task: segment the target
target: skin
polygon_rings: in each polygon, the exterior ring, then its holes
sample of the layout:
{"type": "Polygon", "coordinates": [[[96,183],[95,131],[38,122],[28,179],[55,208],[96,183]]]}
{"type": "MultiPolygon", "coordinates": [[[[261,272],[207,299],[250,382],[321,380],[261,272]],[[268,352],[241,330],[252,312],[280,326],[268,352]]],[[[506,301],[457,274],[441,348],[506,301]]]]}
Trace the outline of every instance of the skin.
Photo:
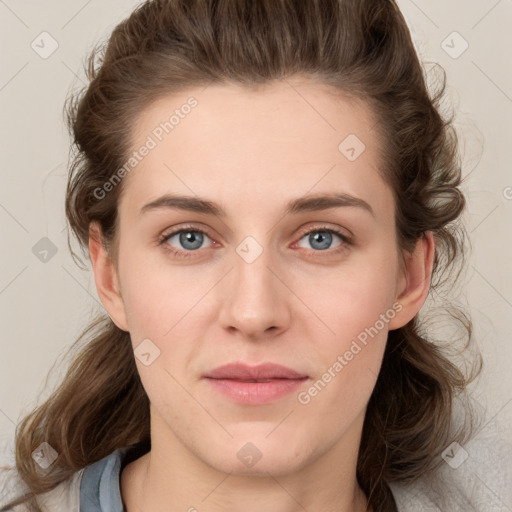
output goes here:
{"type": "Polygon", "coordinates": [[[123,193],[119,205],[118,259],[111,258],[100,242],[101,231],[91,223],[89,248],[99,298],[117,326],[130,333],[134,349],[146,338],[159,348],[160,354],[148,367],[136,359],[141,379],[150,400],[152,451],[125,467],[121,476],[121,495],[127,511],[256,512],[267,509],[276,512],[365,511],[366,498],[357,484],[355,469],[365,411],[380,368],[388,332],[404,325],[418,313],[428,294],[435,244],[431,232],[418,241],[413,253],[404,253],[404,267],[396,244],[393,194],[379,174],[379,141],[372,112],[362,103],[334,95],[326,86],[303,79],[289,79],[252,90],[234,85],[211,85],[162,98],[144,110],[133,127],[133,149],[140,147],[154,128],[193,94],[199,105],[123,179],[123,193]],[[219,394],[201,377],[205,372],[226,363],[241,361],[252,365],[273,361],[309,375],[300,391],[308,390],[365,329],[396,304],[401,308],[307,405],[300,403],[295,392],[268,405],[240,405],[219,394]],[[342,192],[361,198],[372,207],[374,215],[359,207],[349,206],[283,215],[287,201],[306,195],[342,192]],[[164,207],[141,214],[141,207],[166,193],[203,197],[224,207],[226,217],[164,207]],[[192,257],[180,258],[158,245],[159,237],[185,226],[208,231],[199,250],[192,250],[175,236],[166,244],[192,257]],[[356,134],[367,148],[355,161],[349,161],[337,148],[348,134],[356,134]],[[246,236],[252,236],[264,250],[252,263],[247,263],[235,250],[246,236]],[[334,234],[323,251],[313,237],[327,228],[338,229],[353,240],[350,245],[334,234]],[[250,468],[237,457],[237,452],[249,442],[261,453],[261,459],[250,468]]]}

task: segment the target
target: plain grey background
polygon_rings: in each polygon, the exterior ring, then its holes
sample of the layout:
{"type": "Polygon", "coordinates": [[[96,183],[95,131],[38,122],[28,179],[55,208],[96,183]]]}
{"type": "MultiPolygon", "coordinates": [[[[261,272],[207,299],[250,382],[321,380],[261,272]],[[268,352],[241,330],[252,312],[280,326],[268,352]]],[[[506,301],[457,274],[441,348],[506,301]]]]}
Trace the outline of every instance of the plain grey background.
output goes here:
{"type": "MultiPolygon", "coordinates": [[[[77,269],[67,249],[64,204],[69,140],[62,114],[64,100],[71,87],[83,86],[82,61],[94,43],[104,38],[140,2],[130,1],[0,0],[0,33],[2,52],[0,72],[1,142],[0,228],[2,235],[0,286],[1,355],[0,360],[0,441],[4,451],[12,442],[16,423],[35,403],[40,392],[46,397],[45,378],[54,362],[74,340],[96,311],[102,308],[97,298],[92,273],[77,269]],[[41,261],[40,244],[45,236],[56,248],[41,261]]],[[[464,293],[456,299],[469,305],[474,323],[476,340],[484,356],[484,372],[472,389],[488,420],[498,420],[509,434],[512,420],[512,239],[512,139],[512,75],[510,62],[512,10],[511,0],[399,0],[399,5],[407,20],[420,56],[428,70],[439,63],[447,72],[449,102],[457,110],[456,125],[467,184],[463,186],[470,204],[466,222],[474,248],[459,287],[464,293]]],[[[60,364],[50,375],[49,386],[58,382],[64,367],[60,364]]]]}

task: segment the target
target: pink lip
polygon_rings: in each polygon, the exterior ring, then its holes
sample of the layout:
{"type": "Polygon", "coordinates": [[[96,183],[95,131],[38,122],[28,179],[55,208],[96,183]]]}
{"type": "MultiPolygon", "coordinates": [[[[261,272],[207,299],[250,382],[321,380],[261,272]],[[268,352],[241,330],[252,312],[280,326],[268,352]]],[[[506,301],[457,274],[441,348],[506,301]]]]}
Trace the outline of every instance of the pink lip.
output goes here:
{"type": "Polygon", "coordinates": [[[271,363],[267,363],[252,367],[241,363],[232,363],[217,368],[207,373],[204,377],[215,389],[236,402],[253,405],[271,403],[294,391],[304,383],[309,377],[289,368],[271,363]]]}
{"type": "Polygon", "coordinates": [[[286,379],[302,379],[308,376],[287,367],[271,363],[266,363],[255,366],[251,366],[241,363],[230,363],[225,365],[218,367],[204,375],[204,377],[216,379],[230,379],[246,381],[251,380],[286,379]]]}

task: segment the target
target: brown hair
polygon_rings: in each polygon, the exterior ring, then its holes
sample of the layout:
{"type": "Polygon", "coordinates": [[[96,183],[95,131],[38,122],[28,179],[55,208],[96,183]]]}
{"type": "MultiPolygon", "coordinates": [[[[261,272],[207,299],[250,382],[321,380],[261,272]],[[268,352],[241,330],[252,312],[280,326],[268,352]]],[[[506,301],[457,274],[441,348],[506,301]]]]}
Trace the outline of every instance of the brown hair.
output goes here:
{"type": "MultiPolygon", "coordinates": [[[[311,77],[341,93],[368,102],[375,114],[382,147],[382,171],[395,197],[397,238],[400,249],[407,252],[428,230],[434,233],[436,248],[431,288],[440,298],[442,287],[460,274],[453,269],[464,260],[466,234],[459,220],[465,206],[453,119],[441,117],[440,104],[446,85],[446,75],[437,94],[430,94],[405,21],[394,0],[151,0],[144,3],[114,29],[105,48],[97,46],[88,58],[87,75],[90,83],[78,94],[69,96],[65,109],[75,148],[67,187],[66,214],[71,229],[86,254],[90,223],[96,221],[101,225],[105,245],[115,250],[117,206],[122,189],[122,182],[99,200],[95,194],[125,162],[130,151],[131,129],[136,118],[149,103],[174,91],[212,82],[242,84],[248,87],[296,75],[311,77]]],[[[85,340],[58,389],[18,425],[16,437],[16,467],[31,492],[21,502],[51,489],[78,470],[124,446],[149,439],[149,402],[138,375],[128,332],[120,330],[104,315],[88,327],[76,343],[85,340]],[[59,455],[49,470],[42,475],[30,455],[45,440],[59,455]]],[[[451,407],[480,368],[480,358],[471,371],[463,372],[449,354],[452,341],[430,340],[425,323],[417,316],[402,328],[390,332],[380,374],[368,405],[357,466],[357,478],[375,512],[394,510],[394,501],[388,483],[414,480],[438,466],[442,450],[455,439],[464,442],[471,428],[455,430],[451,407]]],[[[471,340],[471,322],[465,312],[451,304],[451,321],[461,326],[464,349],[471,340]]]]}

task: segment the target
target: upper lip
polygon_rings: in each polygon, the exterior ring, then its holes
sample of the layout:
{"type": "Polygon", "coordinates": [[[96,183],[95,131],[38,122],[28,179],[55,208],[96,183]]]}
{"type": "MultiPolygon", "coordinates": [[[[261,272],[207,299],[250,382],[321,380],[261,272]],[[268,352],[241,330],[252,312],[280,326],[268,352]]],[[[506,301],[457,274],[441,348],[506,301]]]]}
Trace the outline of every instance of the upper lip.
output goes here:
{"type": "Polygon", "coordinates": [[[243,363],[231,363],[215,368],[203,376],[207,378],[220,379],[247,380],[245,381],[256,380],[281,379],[302,379],[308,376],[298,372],[290,368],[280,365],[272,363],[266,363],[255,366],[250,366],[243,363]]]}

